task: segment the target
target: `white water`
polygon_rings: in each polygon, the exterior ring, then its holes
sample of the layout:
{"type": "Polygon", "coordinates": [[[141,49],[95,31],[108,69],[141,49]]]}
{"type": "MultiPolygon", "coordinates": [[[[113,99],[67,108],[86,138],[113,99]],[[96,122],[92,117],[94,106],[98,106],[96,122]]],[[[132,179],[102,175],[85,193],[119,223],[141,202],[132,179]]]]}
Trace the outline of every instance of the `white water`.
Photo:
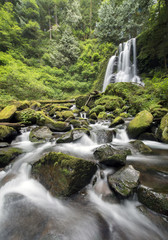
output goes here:
{"type": "MultiPolygon", "coordinates": [[[[91,157],[93,153],[93,149],[99,145],[85,134],[77,143],[60,144],[50,143],[37,144],[29,142],[29,132],[24,131],[12,144],[12,146],[19,147],[23,149],[25,153],[19,157],[11,167],[0,172],[0,240],[91,240],[161,240],[166,240],[158,228],[153,224],[136,209],[137,202],[127,201],[120,204],[118,203],[112,204],[102,199],[103,196],[110,194],[110,190],[107,183],[107,176],[114,169],[105,169],[103,172],[103,179],[99,171],[97,173],[97,181],[95,185],[89,185],[85,205],[82,201],[63,201],[53,197],[40,183],[31,177],[31,164],[41,156],[45,152],[53,150],[60,151],[83,157],[91,157]]],[[[119,129],[118,134],[114,140],[127,141],[125,134],[124,129],[119,129]]],[[[107,130],[109,125],[96,124],[93,130],[107,130]]]]}
{"type": "Polygon", "coordinates": [[[133,38],[122,44],[122,43],[119,44],[119,48],[118,50],[119,54],[117,58],[116,55],[112,56],[109,61],[106,72],[103,85],[103,92],[104,92],[106,88],[111,81],[110,81],[112,78],[113,76],[113,81],[111,82],[129,82],[136,83],[142,85],[144,85],[143,84],[140,79],[140,78],[137,74],[137,69],[136,50],[136,38],[133,38]],[[117,71],[117,72],[114,71],[114,67],[117,60],[118,58],[117,71]],[[132,58],[132,63],[131,61],[132,58]]]}

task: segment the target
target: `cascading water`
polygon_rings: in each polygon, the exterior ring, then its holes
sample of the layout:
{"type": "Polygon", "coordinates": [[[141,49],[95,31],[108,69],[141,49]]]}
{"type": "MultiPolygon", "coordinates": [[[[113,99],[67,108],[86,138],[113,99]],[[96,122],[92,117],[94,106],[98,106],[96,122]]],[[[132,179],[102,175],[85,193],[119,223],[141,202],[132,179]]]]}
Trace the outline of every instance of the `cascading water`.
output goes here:
{"type": "Polygon", "coordinates": [[[103,87],[103,93],[110,82],[114,83],[117,82],[130,82],[139,84],[143,85],[143,83],[141,81],[139,76],[137,76],[137,72],[136,53],[136,38],[133,38],[122,44],[122,43],[119,44],[118,55],[119,53],[118,57],[115,55],[110,58],[107,68],[104,80],[103,87]],[[116,73],[114,66],[117,65],[117,71],[116,73]],[[132,62],[131,60],[132,58],[132,62]]]}
{"type": "MultiPolygon", "coordinates": [[[[88,159],[90,159],[94,149],[100,145],[98,138],[95,143],[89,136],[85,135],[77,142],[61,144],[59,145],[52,142],[38,144],[30,142],[28,136],[30,132],[23,132],[12,144],[13,147],[19,146],[26,152],[22,155],[9,167],[0,172],[0,240],[79,240],[162,240],[166,240],[166,235],[146,217],[137,210],[138,202],[132,200],[111,202],[107,201],[103,197],[108,197],[111,193],[107,179],[108,175],[116,171],[110,167],[103,170],[98,170],[86,190],[86,195],[84,199],[79,194],[77,198],[62,201],[54,197],[36,180],[31,177],[31,164],[41,156],[44,152],[53,151],[60,151],[88,159]],[[93,184],[95,178],[97,179],[95,184],[93,184]]],[[[98,131],[104,131],[112,135],[112,131],[107,131],[108,125],[105,123],[92,126],[93,132],[97,135],[98,131]]],[[[120,129],[114,140],[118,139],[118,144],[128,140],[123,129],[120,129]]],[[[104,145],[105,138],[103,133],[103,138],[101,142],[104,145]]],[[[145,160],[143,163],[147,160],[145,155],[145,160]]],[[[133,161],[133,158],[128,161],[133,161]]]]}

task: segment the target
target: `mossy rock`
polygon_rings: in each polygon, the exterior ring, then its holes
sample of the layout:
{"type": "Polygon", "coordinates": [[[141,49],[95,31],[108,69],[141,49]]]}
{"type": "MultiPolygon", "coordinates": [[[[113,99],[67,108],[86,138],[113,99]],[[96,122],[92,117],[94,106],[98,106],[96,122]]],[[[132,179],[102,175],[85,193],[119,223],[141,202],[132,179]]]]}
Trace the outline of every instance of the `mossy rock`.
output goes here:
{"type": "Polygon", "coordinates": [[[75,117],[72,111],[62,111],[61,114],[62,112],[62,117],[64,120],[69,119],[74,119],[75,117]]]}
{"type": "Polygon", "coordinates": [[[85,105],[86,106],[84,106],[80,109],[85,112],[89,112],[89,107],[85,105]]]}
{"type": "Polygon", "coordinates": [[[74,119],[73,118],[70,122],[70,125],[71,123],[73,127],[76,128],[80,128],[81,126],[81,121],[74,119]]]}
{"type": "Polygon", "coordinates": [[[86,96],[81,95],[83,96],[80,96],[75,99],[76,103],[76,107],[80,109],[81,107],[82,109],[82,105],[83,107],[86,103],[89,97],[89,95],[84,95],[86,96]]]}
{"type": "Polygon", "coordinates": [[[130,117],[130,114],[125,112],[122,112],[122,114],[121,112],[119,116],[123,118],[127,118],[130,117]]]}
{"type": "Polygon", "coordinates": [[[97,114],[95,112],[93,113],[88,117],[93,120],[97,120],[97,114]]]}
{"type": "Polygon", "coordinates": [[[168,190],[165,192],[157,192],[154,190],[144,186],[141,186],[138,190],[138,197],[139,201],[148,207],[149,209],[154,210],[154,211],[168,216],[168,190]]]}
{"type": "Polygon", "coordinates": [[[76,193],[88,184],[89,184],[91,179],[95,173],[97,169],[96,165],[92,162],[86,161],[86,160],[70,156],[62,153],[50,152],[43,157],[37,162],[33,165],[32,172],[33,176],[39,180],[46,188],[48,190],[55,196],[70,196],[76,193]]]}
{"type": "Polygon", "coordinates": [[[17,109],[16,105],[9,105],[3,109],[0,113],[0,122],[10,122],[10,121],[13,117],[17,109]]]}
{"type": "Polygon", "coordinates": [[[145,110],[140,112],[135,116],[135,117],[129,124],[127,128],[127,131],[130,138],[137,138],[140,134],[144,132],[148,129],[149,129],[152,123],[153,119],[153,117],[151,113],[145,110]]]}
{"type": "Polygon", "coordinates": [[[57,143],[67,143],[72,142],[78,140],[84,136],[84,134],[90,135],[90,133],[88,129],[84,128],[78,128],[74,129],[69,132],[68,132],[58,139],[57,138],[57,143]]]}
{"type": "Polygon", "coordinates": [[[168,143],[168,112],[162,119],[157,133],[157,137],[162,141],[166,143],[168,143]]]}
{"type": "Polygon", "coordinates": [[[124,102],[122,98],[115,96],[105,96],[107,95],[103,96],[99,99],[95,101],[95,105],[103,105],[105,106],[105,110],[108,111],[112,111],[116,109],[117,108],[122,108],[125,102],[124,102]]]}
{"type": "Polygon", "coordinates": [[[108,117],[107,113],[105,112],[100,112],[98,116],[98,119],[102,120],[106,120],[108,117]]]}
{"type": "Polygon", "coordinates": [[[70,127],[69,123],[59,121],[55,121],[49,117],[47,116],[42,112],[37,112],[37,116],[38,116],[37,120],[37,124],[41,126],[46,126],[50,128],[51,130],[61,132],[65,132],[70,130],[71,129],[71,125],[70,127]]]}
{"type": "Polygon", "coordinates": [[[17,132],[14,128],[3,125],[0,125],[0,141],[5,141],[12,140],[15,136],[16,138],[17,132]]]}
{"type": "Polygon", "coordinates": [[[69,110],[69,107],[66,106],[53,104],[51,107],[51,110],[49,111],[49,115],[52,116],[56,114],[56,112],[59,112],[69,110]]]}
{"type": "Polygon", "coordinates": [[[105,107],[101,105],[97,105],[97,106],[91,109],[89,113],[90,116],[93,112],[94,113],[99,114],[101,112],[105,112],[105,107]]]}
{"type": "Polygon", "coordinates": [[[136,141],[131,141],[130,144],[141,153],[144,154],[151,154],[152,153],[152,149],[146,145],[141,141],[139,140],[134,140],[136,141]]]}
{"type": "Polygon", "coordinates": [[[0,149],[0,168],[6,167],[14,158],[21,154],[22,154],[22,150],[17,148],[2,148],[4,149],[0,149]]]}
{"type": "Polygon", "coordinates": [[[122,166],[126,164],[126,157],[129,155],[131,155],[131,151],[128,149],[116,149],[111,146],[107,144],[99,147],[94,150],[94,155],[97,160],[99,160],[99,163],[109,166],[113,166],[115,167],[122,166]]]}
{"type": "Polygon", "coordinates": [[[32,142],[43,142],[51,139],[52,137],[52,133],[48,127],[46,126],[41,126],[43,127],[38,127],[33,129],[33,131],[32,129],[29,136],[29,140],[32,142]]]}
{"type": "Polygon", "coordinates": [[[110,128],[112,128],[120,124],[123,124],[124,123],[124,119],[123,118],[119,116],[120,117],[116,117],[112,122],[109,127],[110,128]]]}
{"type": "Polygon", "coordinates": [[[139,182],[140,172],[134,169],[132,165],[128,165],[119,170],[112,175],[108,176],[108,182],[110,187],[117,193],[123,197],[128,197],[138,185],[139,182]]]}

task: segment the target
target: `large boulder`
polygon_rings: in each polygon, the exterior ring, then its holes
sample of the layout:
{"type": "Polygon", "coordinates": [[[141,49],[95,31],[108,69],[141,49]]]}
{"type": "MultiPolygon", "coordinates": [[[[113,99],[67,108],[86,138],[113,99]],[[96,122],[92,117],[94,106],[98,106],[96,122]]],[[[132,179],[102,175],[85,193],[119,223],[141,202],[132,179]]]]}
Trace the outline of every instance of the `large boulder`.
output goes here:
{"type": "Polygon", "coordinates": [[[37,162],[33,165],[32,172],[33,176],[41,182],[53,195],[60,196],[69,196],[76,193],[88,184],[95,173],[97,168],[95,163],[87,161],[86,160],[70,156],[62,153],[50,152],[43,157],[37,162]]]}
{"type": "Polygon", "coordinates": [[[89,97],[88,95],[84,96],[82,96],[84,95],[80,96],[75,99],[76,101],[76,107],[80,109],[81,107],[82,109],[82,105],[83,107],[86,103],[89,97]]]}
{"type": "Polygon", "coordinates": [[[153,119],[153,117],[151,113],[145,110],[140,112],[135,116],[135,117],[129,124],[127,128],[127,131],[130,138],[137,138],[140,134],[144,132],[148,129],[149,129],[152,123],[153,119]]]}
{"type": "Polygon", "coordinates": [[[50,140],[52,137],[52,131],[46,126],[41,126],[43,127],[38,127],[33,129],[33,131],[32,129],[29,136],[29,140],[32,142],[42,142],[48,140],[50,140]]]}
{"type": "Polygon", "coordinates": [[[126,197],[130,195],[133,191],[133,189],[137,187],[138,185],[139,178],[140,176],[140,172],[134,169],[132,165],[127,165],[129,166],[126,166],[121,169],[113,174],[108,176],[108,181],[111,188],[120,195],[124,197],[126,197]]]}
{"type": "Polygon", "coordinates": [[[6,166],[16,157],[22,153],[22,150],[17,148],[2,148],[4,149],[0,149],[0,168],[2,168],[6,166]]]}
{"type": "Polygon", "coordinates": [[[9,122],[11,120],[15,113],[17,109],[18,108],[14,105],[10,105],[6,107],[0,112],[0,122],[9,122]]]}
{"type": "Polygon", "coordinates": [[[95,158],[99,160],[99,162],[105,165],[110,166],[122,166],[126,164],[126,159],[127,155],[131,155],[131,151],[128,149],[116,149],[114,148],[110,145],[103,145],[95,149],[94,154],[95,158]]]}
{"type": "Polygon", "coordinates": [[[34,124],[37,122],[38,115],[36,111],[30,108],[26,108],[28,109],[24,109],[20,111],[18,111],[16,112],[15,117],[16,121],[24,123],[25,125],[29,125],[34,124]]]}
{"type": "Polygon", "coordinates": [[[79,139],[85,135],[83,134],[88,134],[89,136],[89,130],[84,128],[81,128],[77,129],[78,128],[71,130],[72,131],[66,133],[61,137],[57,139],[57,143],[67,143],[78,140],[79,139]]]}
{"type": "Polygon", "coordinates": [[[16,138],[17,132],[14,128],[3,125],[0,125],[0,141],[11,141],[15,136],[16,138]]]}
{"type": "Polygon", "coordinates": [[[157,133],[157,137],[162,141],[166,143],[168,143],[168,112],[161,120],[161,122],[157,133]]]}
{"type": "Polygon", "coordinates": [[[154,190],[145,186],[143,186],[141,185],[138,190],[138,197],[139,201],[145,205],[149,208],[155,211],[156,212],[167,215],[168,217],[168,191],[166,192],[157,192],[154,190]]]}
{"type": "Polygon", "coordinates": [[[99,99],[95,101],[95,105],[102,105],[104,106],[106,111],[112,111],[116,109],[117,108],[122,108],[125,102],[124,101],[121,97],[115,96],[103,95],[105,96],[103,96],[99,99]]]}

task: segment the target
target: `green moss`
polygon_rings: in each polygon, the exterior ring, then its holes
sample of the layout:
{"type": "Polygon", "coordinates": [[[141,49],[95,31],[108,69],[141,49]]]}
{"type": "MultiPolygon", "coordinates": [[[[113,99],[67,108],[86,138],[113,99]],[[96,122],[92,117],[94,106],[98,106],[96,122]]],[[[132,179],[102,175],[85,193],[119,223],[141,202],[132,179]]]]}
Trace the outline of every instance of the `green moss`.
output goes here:
{"type": "Polygon", "coordinates": [[[94,113],[90,114],[89,118],[90,116],[90,119],[97,120],[97,115],[94,111],[94,113]]]}
{"type": "Polygon", "coordinates": [[[80,128],[81,126],[81,122],[78,120],[74,119],[70,121],[70,124],[72,124],[74,128],[80,128]]]}
{"type": "Polygon", "coordinates": [[[158,131],[158,135],[159,139],[166,143],[168,143],[168,113],[162,118],[158,131]]]}
{"type": "Polygon", "coordinates": [[[75,118],[73,112],[71,111],[65,111],[61,112],[62,114],[62,118],[65,120],[69,118],[70,119],[71,117],[71,119],[75,118]]]}
{"type": "Polygon", "coordinates": [[[104,105],[106,110],[108,111],[112,111],[116,109],[116,108],[120,108],[123,107],[124,103],[123,99],[121,97],[115,96],[107,96],[105,95],[100,98],[101,99],[96,100],[95,105],[104,105]]]}
{"type": "Polygon", "coordinates": [[[35,163],[33,167],[33,175],[38,178],[41,183],[54,195],[60,196],[69,196],[74,193],[75,193],[81,189],[87,184],[89,183],[91,178],[95,172],[96,171],[96,167],[94,163],[89,162],[82,159],[67,155],[62,153],[50,152],[40,159],[39,162],[35,163]]]}
{"type": "Polygon", "coordinates": [[[129,123],[127,130],[130,137],[135,138],[139,136],[139,135],[145,131],[151,126],[153,119],[153,117],[151,113],[145,110],[137,114],[135,118],[129,123]]]}
{"type": "Polygon", "coordinates": [[[84,111],[84,112],[88,112],[89,111],[89,107],[88,106],[84,106],[80,109],[84,111]]]}
{"type": "Polygon", "coordinates": [[[1,150],[0,151],[0,167],[4,167],[8,165],[12,160],[20,154],[22,153],[22,150],[17,148],[5,148],[1,150]]]}
{"type": "Polygon", "coordinates": [[[11,120],[17,109],[18,108],[14,105],[9,105],[3,109],[0,113],[0,122],[4,122],[2,121],[6,122],[11,120]]]}
{"type": "Polygon", "coordinates": [[[4,141],[9,139],[10,138],[17,135],[17,133],[15,129],[14,128],[2,125],[0,125],[0,141],[4,141]]]}
{"type": "Polygon", "coordinates": [[[108,116],[106,112],[100,112],[98,116],[98,119],[103,119],[104,120],[108,118],[108,116]]]}
{"type": "Polygon", "coordinates": [[[105,107],[101,105],[97,105],[97,106],[91,109],[89,113],[90,116],[93,112],[94,113],[99,114],[101,112],[105,112],[105,107]]]}
{"type": "Polygon", "coordinates": [[[35,124],[37,120],[38,116],[35,110],[28,108],[26,109],[25,109],[21,111],[17,111],[15,117],[17,121],[22,122],[25,124],[29,125],[30,124],[35,124]]]}
{"type": "Polygon", "coordinates": [[[116,126],[120,124],[123,124],[124,123],[124,119],[123,118],[119,116],[120,117],[116,117],[112,122],[109,127],[111,128],[116,126]]]}
{"type": "Polygon", "coordinates": [[[22,110],[28,108],[29,108],[30,104],[30,102],[26,100],[22,101],[17,102],[17,110],[22,110]]]}

